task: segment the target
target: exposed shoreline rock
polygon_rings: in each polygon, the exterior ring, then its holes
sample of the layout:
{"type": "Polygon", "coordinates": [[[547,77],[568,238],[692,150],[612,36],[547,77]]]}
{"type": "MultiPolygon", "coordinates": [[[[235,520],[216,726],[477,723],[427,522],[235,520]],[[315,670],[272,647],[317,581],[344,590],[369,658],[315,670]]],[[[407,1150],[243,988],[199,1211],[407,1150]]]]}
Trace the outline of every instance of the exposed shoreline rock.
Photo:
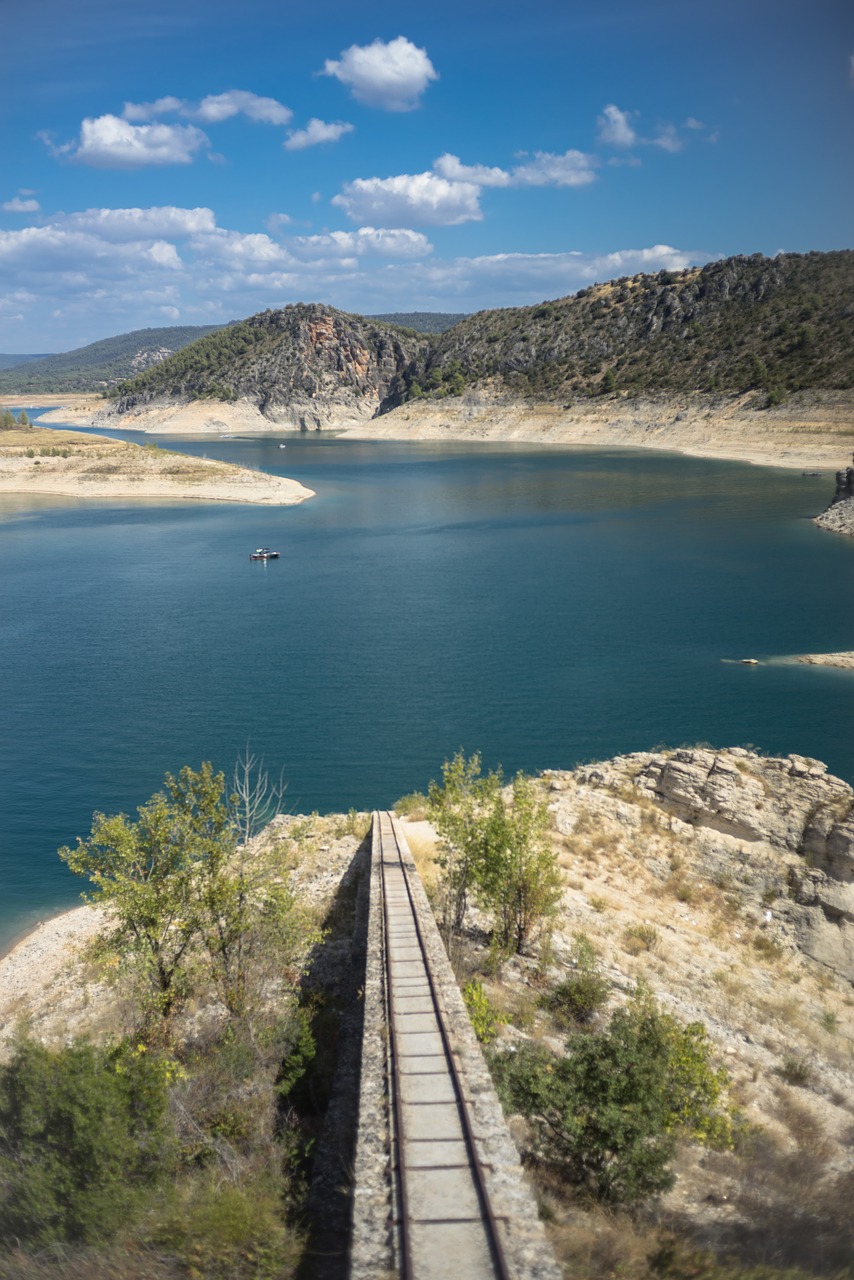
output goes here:
{"type": "Polygon", "coordinates": [[[836,491],[827,509],[815,519],[815,523],[822,528],[854,537],[854,467],[847,467],[836,472],[836,491]]]}
{"type": "MultiPolygon", "coordinates": [[[[854,651],[842,651],[844,652],[796,655],[791,661],[802,664],[825,666],[843,669],[854,669],[854,651]]],[[[851,532],[854,533],[854,527],[851,532]]]]}

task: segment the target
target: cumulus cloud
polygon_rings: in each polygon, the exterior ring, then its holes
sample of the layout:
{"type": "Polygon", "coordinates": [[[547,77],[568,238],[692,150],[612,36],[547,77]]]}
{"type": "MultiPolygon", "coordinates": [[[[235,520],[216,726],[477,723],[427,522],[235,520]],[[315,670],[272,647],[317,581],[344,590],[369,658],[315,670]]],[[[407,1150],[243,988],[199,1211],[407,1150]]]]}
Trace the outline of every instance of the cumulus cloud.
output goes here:
{"type": "Polygon", "coordinates": [[[288,124],[294,114],[288,107],[272,98],[257,95],[249,91],[233,89],[225,92],[206,96],[197,103],[171,96],[167,96],[150,103],[137,103],[125,102],[123,110],[123,119],[134,122],[147,121],[157,116],[175,114],[207,124],[215,124],[238,115],[243,115],[256,122],[278,125],[288,124]]]}
{"type": "Polygon", "coordinates": [[[479,187],[472,182],[454,182],[430,172],[412,175],[399,175],[384,179],[377,178],[357,179],[344,185],[342,193],[332,199],[332,204],[340,208],[355,222],[389,228],[411,225],[449,226],[482,219],[478,201],[479,187]]]}
{"type": "Polygon", "coordinates": [[[419,105],[419,100],[431,81],[439,78],[425,49],[419,48],[405,37],[400,36],[386,43],[379,39],[367,46],[354,45],[343,51],[338,59],[325,60],[322,74],[336,78],[350,89],[353,97],[361,103],[391,111],[410,111],[419,105]]]}
{"type": "Polygon", "coordinates": [[[569,150],[562,154],[535,152],[533,160],[512,169],[513,185],[552,186],[579,186],[586,185],[595,180],[595,158],[576,150],[569,150]]]}
{"type": "Polygon", "coordinates": [[[139,168],[151,165],[187,164],[192,162],[196,153],[210,145],[205,133],[193,126],[157,124],[137,125],[110,114],[99,117],[83,119],[79,137],[76,141],[56,147],[46,135],[41,136],[54,155],[99,168],[139,168]]]}
{"type": "Polygon", "coordinates": [[[215,216],[209,208],[201,207],[187,209],[169,206],[145,208],[95,208],[69,214],[59,213],[52,220],[53,224],[65,230],[83,231],[100,237],[113,243],[131,242],[154,238],[181,238],[205,232],[213,232],[216,228],[215,216]]]}
{"type": "Polygon", "coordinates": [[[25,199],[17,196],[5,202],[0,207],[4,212],[21,213],[31,213],[40,211],[40,205],[38,201],[34,199],[25,199]]]}
{"type": "Polygon", "coordinates": [[[595,167],[598,162],[595,157],[575,150],[560,154],[536,152],[533,158],[508,170],[497,167],[463,164],[456,155],[445,153],[434,162],[433,171],[450,181],[472,183],[479,187],[548,186],[580,186],[596,180],[595,167]]]}
{"type": "Polygon", "coordinates": [[[624,147],[630,147],[634,145],[637,139],[637,134],[631,122],[629,112],[623,111],[614,104],[607,104],[604,108],[602,113],[597,119],[597,135],[600,143],[607,146],[624,147]]]}
{"type": "Polygon", "coordinates": [[[450,181],[459,182],[469,182],[481,187],[505,187],[511,185],[511,175],[505,170],[499,167],[492,167],[480,164],[472,165],[463,164],[459,157],[446,152],[434,162],[433,168],[436,173],[450,181]]]}
{"type": "Polygon", "coordinates": [[[317,118],[311,118],[304,129],[292,131],[283,145],[288,150],[297,150],[328,142],[336,142],[344,135],[354,131],[354,124],[343,122],[327,123],[317,118]]]}
{"type": "Polygon", "coordinates": [[[371,226],[364,226],[352,232],[334,231],[319,235],[296,237],[292,243],[293,251],[301,257],[309,258],[360,256],[364,255],[397,259],[422,258],[433,252],[433,246],[424,234],[408,229],[378,229],[371,226]]]}

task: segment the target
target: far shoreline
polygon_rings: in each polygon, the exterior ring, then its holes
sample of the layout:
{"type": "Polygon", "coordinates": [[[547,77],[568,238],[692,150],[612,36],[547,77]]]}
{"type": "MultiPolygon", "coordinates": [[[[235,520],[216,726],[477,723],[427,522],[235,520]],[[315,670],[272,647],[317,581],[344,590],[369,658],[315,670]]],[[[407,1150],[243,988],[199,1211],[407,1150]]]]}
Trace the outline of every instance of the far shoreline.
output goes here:
{"type": "MultiPolygon", "coordinates": [[[[480,443],[512,443],[554,447],[625,448],[661,451],[792,470],[834,472],[849,462],[854,448],[854,395],[847,392],[796,393],[784,406],[760,408],[753,393],[719,398],[695,393],[641,398],[599,397],[566,405],[527,401],[480,389],[453,398],[412,400],[378,417],[363,416],[356,420],[350,410],[329,411],[329,420],[308,434],[334,435],[341,439],[389,441],[439,441],[476,445],[480,443]]],[[[234,434],[256,437],[306,434],[298,424],[299,406],[282,406],[273,417],[264,416],[252,401],[221,402],[211,401],[150,405],[118,415],[100,395],[7,397],[9,406],[53,405],[38,421],[163,435],[221,437],[234,434]]]]}

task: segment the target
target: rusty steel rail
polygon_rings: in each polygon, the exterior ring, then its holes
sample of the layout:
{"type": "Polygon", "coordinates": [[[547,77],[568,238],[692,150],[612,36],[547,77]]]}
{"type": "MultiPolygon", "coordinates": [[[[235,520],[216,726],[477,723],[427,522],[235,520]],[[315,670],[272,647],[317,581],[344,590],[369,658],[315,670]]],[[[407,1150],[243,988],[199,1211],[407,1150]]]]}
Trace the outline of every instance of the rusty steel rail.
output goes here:
{"type": "Polygon", "coordinates": [[[401,1280],[439,1280],[453,1273],[469,1280],[512,1280],[486,1183],[464,1081],[460,1075],[448,1022],[433,975],[411,887],[408,867],[391,813],[374,814],[374,835],[381,867],[390,1108],[392,1120],[392,1160],[396,1180],[395,1217],[401,1280]]]}

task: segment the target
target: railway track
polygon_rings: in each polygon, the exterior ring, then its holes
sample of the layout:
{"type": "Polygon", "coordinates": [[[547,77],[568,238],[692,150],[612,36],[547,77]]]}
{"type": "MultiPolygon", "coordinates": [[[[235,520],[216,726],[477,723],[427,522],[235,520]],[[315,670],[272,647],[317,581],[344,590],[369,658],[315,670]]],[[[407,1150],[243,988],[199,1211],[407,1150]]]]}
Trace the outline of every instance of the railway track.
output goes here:
{"type": "Polygon", "coordinates": [[[374,854],[381,868],[384,976],[387,1028],[387,1072],[392,1156],[395,1253],[401,1280],[446,1280],[450,1275],[472,1280],[509,1280],[519,1272],[509,1264],[503,1244],[501,1216],[492,1207],[487,1169],[479,1153],[473,1112],[457,1059],[452,1024],[443,1007],[440,985],[435,980],[411,881],[414,873],[391,813],[374,814],[374,854]]]}

